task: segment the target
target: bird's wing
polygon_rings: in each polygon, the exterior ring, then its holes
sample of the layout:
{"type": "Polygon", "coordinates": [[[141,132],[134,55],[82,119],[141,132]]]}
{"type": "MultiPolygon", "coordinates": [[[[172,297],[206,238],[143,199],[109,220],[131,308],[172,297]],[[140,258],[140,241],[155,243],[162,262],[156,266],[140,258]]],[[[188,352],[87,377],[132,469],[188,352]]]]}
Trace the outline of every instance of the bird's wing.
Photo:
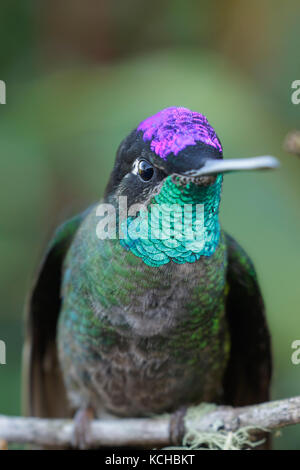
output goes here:
{"type": "Polygon", "coordinates": [[[70,415],[68,407],[62,378],[58,363],[56,348],[56,329],[61,303],[60,291],[63,260],[74,236],[87,211],[67,221],[59,227],[49,245],[41,265],[29,299],[26,320],[26,335],[23,353],[23,407],[26,415],[45,417],[66,417],[70,415]]]}
{"type": "Polygon", "coordinates": [[[228,251],[228,260],[227,283],[229,289],[226,306],[226,312],[231,338],[231,349],[229,363],[224,382],[224,403],[234,406],[241,406],[268,401],[272,366],[270,336],[266,322],[264,305],[253,264],[245,252],[232,237],[226,234],[226,240],[228,251]]]}

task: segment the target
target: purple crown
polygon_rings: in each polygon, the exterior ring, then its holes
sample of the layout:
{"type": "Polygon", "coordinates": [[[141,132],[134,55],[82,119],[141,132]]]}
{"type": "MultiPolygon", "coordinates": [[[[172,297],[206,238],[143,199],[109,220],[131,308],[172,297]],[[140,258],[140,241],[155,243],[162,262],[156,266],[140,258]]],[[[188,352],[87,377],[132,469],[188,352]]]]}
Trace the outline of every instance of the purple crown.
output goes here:
{"type": "Polygon", "coordinates": [[[137,129],[139,131],[143,131],[143,141],[151,141],[150,147],[152,151],[165,160],[168,154],[172,153],[176,155],[187,146],[194,145],[199,141],[211,146],[222,153],[222,146],[213,128],[209,123],[207,119],[203,114],[181,107],[169,107],[146,119],[140,123],[137,129]]]}

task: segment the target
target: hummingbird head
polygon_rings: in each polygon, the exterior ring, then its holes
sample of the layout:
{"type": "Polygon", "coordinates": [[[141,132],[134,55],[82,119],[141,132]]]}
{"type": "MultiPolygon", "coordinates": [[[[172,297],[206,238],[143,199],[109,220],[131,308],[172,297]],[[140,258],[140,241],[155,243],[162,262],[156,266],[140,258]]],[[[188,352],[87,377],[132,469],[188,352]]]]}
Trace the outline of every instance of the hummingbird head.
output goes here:
{"type": "Polygon", "coordinates": [[[223,160],[223,151],[221,143],[214,129],[203,114],[181,107],[169,107],[142,121],[121,143],[118,150],[115,164],[106,191],[106,196],[127,196],[129,204],[150,202],[153,196],[159,193],[165,181],[168,176],[182,186],[209,186],[215,183],[216,177],[224,172],[265,168],[272,168],[277,166],[277,161],[272,157],[258,157],[247,159],[241,159],[223,160]]]}
{"type": "Polygon", "coordinates": [[[115,164],[106,191],[106,200],[115,204],[120,196],[126,196],[128,205],[134,211],[126,211],[123,221],[123,211],[119,209],[118,222],[121,232],[120,242],[123,247],[142,259],[148,265],[156,267],[172,262],[179,264],[196,262],[201,256],[211,256],[217,248],[220,238],[219,209],[223,172],[277,167],[277,160],[272,157],[260,157],[245,159],[223,160],[223,152],[220,140],[204,115],[181,107],[171,107],[163,110],[141,122],[137,128],[122,142],[118,150],[115,164]]]}

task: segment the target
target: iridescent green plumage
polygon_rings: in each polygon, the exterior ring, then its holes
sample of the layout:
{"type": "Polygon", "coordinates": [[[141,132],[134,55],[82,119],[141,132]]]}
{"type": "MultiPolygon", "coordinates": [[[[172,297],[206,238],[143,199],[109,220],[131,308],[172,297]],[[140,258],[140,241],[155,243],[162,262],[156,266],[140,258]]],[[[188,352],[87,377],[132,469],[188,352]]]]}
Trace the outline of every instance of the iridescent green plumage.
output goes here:
{"type": "MultiPolygon", "coordinates": [[[[181,404],[196,400],[219,399],[222,389],[221,383],[228,357],[229,341],[225,319],[225,294],[226,251],[223,237],[213,257],[204,257],[195,267],[190,263],[178,266],[174,263],[153,268],[144,264],[142,260],[120,246],[118,240],[99,241],[95,236],[96,215],[91,211],[78,231],[65,262],[65,274],[62,291],[63,301],[59,327],[59,345],[61,361],[74,402],[81,400],[82,392],[76,397],[74,383],[84,376],[89,389],[95,388],[102,397],[102,404],[106,410],[123,415],[139,415],[175,408],[181,404]],[[145,404],[141,396],[141,389],[153,387],[152,395],[145,404]],[[121,389],[118,382],[127,373],[127,390],[121,389]],[[157,377],[154,371],[148,378],[146,373],[151,363],[158,369],[157,377]],[[125,370],[120,365],[120,351],[127,356],[125,370]],[[112,376],[104,381],[102,375],[108,367],[112,376]],[[76,362],[76,371],[70,372],[76,362]],[[108,389],[115,391],[109,396],[108,389]],[[181,380],[170,379],[181,376],[181,380]],[[98,373],[101,378],[95,380],[98,373]]],[[[91,397],[87,392],[94,408],[100,408],[91,397]]]]}
{"type": "Polygon", "coordinates": [[[131,250],[133,254],[143,259],[144,262],[150,266],[157,267],[172,261],[179,264],[196,262],[201,256],[211,256],[216,250],[220,236],[220,225],[218,220],[222,179],[220,174],[213,185],[205,186],[199,186],[191,182],[186,185],[177,182],[170,176],[166,179],[158,195],[154,196],[151,202],[151,209],[144,211],[137,217],[129,217],[122,226],[126,236],[120,241],[124,248],[131,250]],[[200,221],[198,208],[201,208],[203,217],[200,221]]]}
{"type": "MultiPolygon", "coordinates": [[[[100,415],[106,411],[122,415],[140,415],[174,409],[181,404],[208,401],[219,401],[234,404],[241,404],[266,398],[264,380],[268,380],[268,362],[257,365],[258,358],[267,357],[268,348],[260,310],[260,296],[252,264],[244,251],[223,233],[214,257],[202,257],[200,263],[177,265],[171,263],[154,269],[145,265],[142,260],[122,248],[117,240],[105,242],[86,235],[93,233],[97,219],[93,209],[81,222],[64,262],[63,300],[58,327],[58,341],[65,387],[74,409],[93,403],[100,415]],[[230,319],[228,308],[241,294],[234,319],[230,319]],[[234,346],[240,349],[236,356],[228,357],[234,346]],[[257,348],[253,341],[261,342],[265,352],[257,348]],[[256,382],[248,384],[248,377],[255,374],[256,382]],[[256,322],[251,330],[252,315],[256,322]]],[[[45,304],[43,317],[35,318],[36,327],[41,322],[33,351],[35,357],[39,354],[38,342],[43,344],[44,354],[53,354],[51,328],[41,329],[50,319],[47,313],[50,300],[56,292],[54,285],[42,285],[42,275],[35,291],[34,303],[45,304]]],[[[48,415],[53,406],[56,411],[52,416],[69,413],[66,405],[64,413],[60,413],[58,406],[52,405],[51,395],[43,393],[37,402],[37,395],[47,383],[48,390],[53,376],[53,390],[59,390],[60,370],[55,368],[46,382],[42,381],[37,388],[36,379],[31,385],[31,414],[48,415]]],[[[55,259],[69,243],[69,237],[61,240],[61,229],[48,255],[48,259],[55,259]]],[[[35,361],[35,377],[42,364],[35,361]]],[[[70,227],[68,223],[63,232],[68,235],[70,227]]],[[[53,316],[51,324],[55,327],[56,321],[53,316]]],[[[65,403],[62,395],[59,403],[65,403]]]]}

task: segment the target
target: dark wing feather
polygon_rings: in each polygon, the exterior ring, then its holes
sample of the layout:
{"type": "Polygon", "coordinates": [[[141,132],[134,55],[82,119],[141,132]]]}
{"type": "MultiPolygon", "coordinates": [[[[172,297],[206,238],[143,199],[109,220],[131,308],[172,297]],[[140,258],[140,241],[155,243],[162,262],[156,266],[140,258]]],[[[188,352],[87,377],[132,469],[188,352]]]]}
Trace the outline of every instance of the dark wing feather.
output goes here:
{"type": "Polygon", "coordinates": [[[233,406],[240,406],[253,404],[269,400],[269,393],[272,369],[270,336],[266,322],[264,305],[253,264],[245,252],[234,239],[226,235],[228,254],[228,262],[227,281],[229,289],[226,306],[226,314],[229,325],[231,340],[231,349],[229,363],[224,381],[224,403],[233,406]]]}
{"type": "Polygon", "coordinates": [[[30,297],[27,315],[26,334],[23,357],[23,388],[24,397],[23,401],[24,411],[27,415],[43,417],[68,417],[71,412],[68,406],[63,382],[58,363],[56,348],[56,328],[61,304],[60,291],[63,260],[74,236],[85,215],[85,212],[69,220],[58,228],[48,248],[42,263],[30,297]]]}

